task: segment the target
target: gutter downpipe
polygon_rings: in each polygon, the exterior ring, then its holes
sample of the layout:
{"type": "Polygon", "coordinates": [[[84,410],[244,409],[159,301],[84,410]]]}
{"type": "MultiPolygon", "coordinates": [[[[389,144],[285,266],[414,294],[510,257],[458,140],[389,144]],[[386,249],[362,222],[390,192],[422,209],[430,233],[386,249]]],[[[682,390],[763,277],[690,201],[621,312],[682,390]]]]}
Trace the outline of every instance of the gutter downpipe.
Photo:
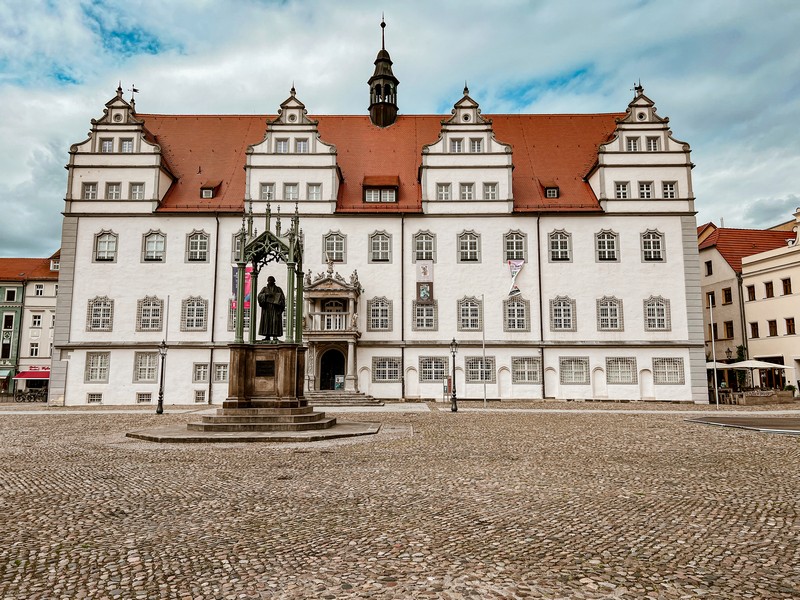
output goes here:
{"type": "Polygon", "coordinates": [[[219,232],[220,228],[219,213],[215,213],[216,228],[215,239],[215,248],[214,273],[212,294],[211,335],[211,343],[209,359],[208,398],[208,406],[213,403],[214,360],[214,351],[215,337],[217,298],[218,267],[219,255],[219,232]]]}
{"type": "Polygon", "coordinates": [[[743,295],[743,274],[739,271],[737,274],[736,272],[739,301],[739,309],[743,344],[745,352],[744,355],[745,360],[749,359],[749,352],[748,339],[746,327],[746,322],[745,307],[743,295]]]}
{"type": "Polygon", "coordinates": [[[540,242],[541,238],[540,223],[541,213],[537,213],[537,238],[536,242],[537,250],[537,267],[538,285],[539,307],[539,328],[541,347],[540,345],[541,361],[541,380],[542,400],[546,399],[545,376],[545,358],[543,330],[543,310],[542,289],[541,244],[540,242]]]}
{"type": "Polygon", "coordinates": [[[404,232],[405,214],[401,212],[401,234],[400,238],[401,242],[401,304],[400,302],[401,325],[401,401],[405,401],[405,321],[404,317],[405,315],[404,292],[405,256],[404,249],[405,243],[404,232]]]}

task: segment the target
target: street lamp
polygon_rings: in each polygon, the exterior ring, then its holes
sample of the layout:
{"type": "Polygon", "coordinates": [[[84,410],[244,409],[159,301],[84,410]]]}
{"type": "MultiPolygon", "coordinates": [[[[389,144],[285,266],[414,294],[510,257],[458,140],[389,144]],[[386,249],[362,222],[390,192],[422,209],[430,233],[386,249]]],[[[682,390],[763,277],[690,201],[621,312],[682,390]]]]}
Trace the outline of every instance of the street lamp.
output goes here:
{"type": "Polygon", "coordinates": [[[454,338],[453,338],[450,345],[450,350],[452,357],[452,380],[451,403],[451,412],[457,412],[458,408],[457,404],[456,391],[456,384],[455,361],[456,356],[458,349],[458,344],[454,338]]]}
{"type": "Polygon", "coordinates": [[[167,353],[167,348],[166,341],[162,339],[162,341],[158,347],[161,360],[160,367],[160,379],[158,401],[156,414],[163,414],[164,379],[164,372],[165,360],[167,353]]]}
{"type": "Polygon", "coordinates": [[[726,357],[729,361],[732,357],[733,350],[729,347],[725,350],[726,357]]]}

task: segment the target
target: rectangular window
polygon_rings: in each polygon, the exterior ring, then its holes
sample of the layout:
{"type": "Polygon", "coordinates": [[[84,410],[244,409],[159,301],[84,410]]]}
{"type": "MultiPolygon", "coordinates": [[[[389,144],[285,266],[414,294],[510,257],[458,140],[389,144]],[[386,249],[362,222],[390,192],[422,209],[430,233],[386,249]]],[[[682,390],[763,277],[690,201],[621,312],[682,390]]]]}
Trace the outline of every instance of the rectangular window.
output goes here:
{"type": "Polygon", "coordinates": [[[677,186],[676,182],[663,182],[663,188],[662,186],[663,196],[664,199],[675,199],[677,196],[677,192],[676,190],[677,186]]]}
{"type": "Polygon", "coordinates": [[[597,234],[595,239],[596,243],[596,252],[597,260],[608,262],[618,260],[617,247],[617,238],[616,234],[609,232],[602,232],[597,234]]]}
{"type": "Polygon", "coordinates": [[[463,152],[463,139],[451,139],[450,144],[450,151],[453,153],[459,153],[463,152]]]}
{"type": "Polygon", "coordinates": [[[778,335],[777,330],[777,321],[775,320],[768,320],[768,334],[771,338],[778,335]]]}
{"type": "Polygon", "coordinates": [[[89,352],[86,356],[85,383],[102,383],[108,381],[110,354],[109,352],[89,352]]]}
{"type": "Polygon", "coordinates": [[[541,384],[541,357],[512,357],[512,384],[541,384]]]}
{"type": "Polygon", "coordinates": [[[204,383],[208,382],[209,370],[209,365],[206,363],[195,363],[193,366],[193,383],[204,383]]]}
{"type": "Polygon", "coordinates": [[[133,200],[144,200],[145,196],[145,185],[142,183],[130,183],[130,198],[133,200]]]}
{"type": "Polygon", "coordinates": [[[504,331],[530,331],[530,326],[528,317],[530,310],[529,301],[516,298],[505,302],[504,321],[504,331]]]}
{"type": "Polygon", "coordinates": [[[606,362],[607,384],[638,384],[637,380],[636,357],[607,357],[606,362]]]}
{"type": "Polygon", "coordinates": [[[459,302],[458,310],[459,326],[459,331],[480,331],[482,323],[481,314],[482,308],[478,300],[474,299],[466,299],[459,302]]]}
{"type": "Polygon", "coordinates": [[[547,187],[545,190],[545,194],[546,198],[550,199],[554,199],[559,197],[559,188],[557,187],[547,187]]]}
{"type": "Polygon", "coordinates": [[[15,302],[16,300],[16,291],[18,291],[14,288],[9,288],[5,290],[5,301],[8,302],[15,302]]]}
{"type": "Polygon", "coordinates": [[[40,328],[42,325],[42,315],[38,314],[34,314],[33,316],[32,314],[32,321],[31,326],[34,328],[40,328]]]}
{"type": "Polygon", "coordinates": [[[723,324],[724,327],[725,339],[732,339],[734,336],[734,326],[733,321],[725,321],[723,324]]]}
{"type": "Polygon", "coordinates": [[[373,357],[372,362],[372,381],[377,383],[380,382],[398,382],[402,379],[400,377],[401,369],[401,362],[400,358],[390,357],[373,357]]]}
{"type": "Polygon", "coordinates": [[[465,357],[465,383],[495,383],[496,379],[495,368],[495,357],[465,357]]]}
{"type": "Polygon", "coordinates": [[[791,278],[787,278],[786,279],[782,279],[783,295],[788,295],[792,294],[791,278]]]}
{"type": "Polygon", "coordinates": [[[205,262],[208,258],[208,247],[209,243],[208,236],[201,233],[193,234],[188,237],[188,261],[193,262],[205,262]]]}
{"type": "Polygon", "coordinates": [[[276,139],[275,153],[289,153],[289,139],[276,139]]]}
{"type": "Polygon", "coordinates": [[[682,358],[653,358],[653,372],[654,384],[659,385],[683,385],[685,381],[684,363],[682,358]]]}
{"type": "Polygon", "coordinates": [[[133,139],[127,138],[120,140],[120,152],[125,153],[133,153],[134,149],[133,143],[133,139]]]}
{"type": "Polygon", "coordinates": [[[392,305],[390,301],[383,297],[371,299],[368,303],[368,330],[373,331],[391,331],[391,315],[392,305]]]}
{"type": "Polygon", "coordinates": [[[182,331],[206,331],[207,301],[197,298],[190,298],[182,302],[182,331]]]}
{"type": "Polygon", "coordinates": [[[205,403],[206,401],[206,391],[204,390],[194,390],[194,402],[197,404],[205,403]]]}
{"type": "Polygon", "coordinates": [[[30,345],[29,349],[29,353],[30,357],[38,357],[39,355],[39,343],[37,342],[31,342],[30,345]]]}
{"type": "Polygon", "coordinates": [[[630,137],[626,139],[626,150],[629,152],[639,152],[639,137],[630,137]]]}
{"type": "Polygon", "coordinates": [[[102,138],[100,141],[100,153],[113,153],[113,139],[107,138],[102,138]]]}
{"type": "Polygon", "coordinates": [[[309,153],[309,146],[308,139],[303,138],[295,140],[295,149],[296,153],[309,153]]]}
{"type": "Polygon", "coordinates": [[[793,318],[786,318],[785,321],[786,331],[786,335],[794,335],[796,334],[795,323],[795,319],[793,318]]]}
{"type": "Polygon", "coordinates": [[[751,322],[750,324],[750,328],[751,338],[755,339],[760,337],[759,336],[759,323],[757,322],[751,322]]]}
{"type": "Polygon", "coordinates": [[[414,314],[413,329],[420,331],[433,331],[437,330],[437,321],[436,316],[437,310],[437,306],[435,302],[418,303],[417,301],[413,301],[413,308],[414,314]]]}
{"type": "Polygon", "coordinates": [[[214,381],[219,383],[222,382],[227,382],[228,380],[229,365],[226,363],[218,363],[214,365],[214,381]]]}
{"type": "Polygon", "coordinates": [[[566,262],[571,261],[570,250],[571,235],[562,231],[560,232],[555,232],[550,234],[549,239],[549,253],[550,261],[555,262],[566,262]]]}
{"type": "Polygon", "coordinates": [[[705,272],[706,276],[709,276],[713,274],[713,266],[712,261],[706,261],[705,264],[705,272]]]}
{"type": "Polygon", "coordinates": [[[437,184],[437,200],[451,200],[451,186],[448,182],[448,184],[437,184]]]}
{"type": "Polygon", "coordinates": [[[709,325],[709,337],[710,339],[715,341],[719,339],[718,331],[718,327],[716,323],[709,325]]]}
{"type": "Polygon", "coordinates": [[[434,260],[435,244],[435,238],[430,234],[425,233],[423,234],[418,234],[415,238],[415,260],[434,260]]]}
{"type": "Polygon", "coordinates": [[[322,199],[322,188],[321,184],[308,184],[308,200],[318,201],[322,199]]]}
{"type": "Polygon", "coordinates": [[[652,182],[639,182],[639,197],[643,199],[652,199],[652,182]]]}
{"type": "Polygon", "coordinates": [[[615,199],[625,199],[629,198],[629,182],[615,182],[615,199]]]}
{"type": "Polygon", "coordinates": [[[381,189],[381,202],[386,203],[392,203],[396,202],[396,190],[393,188],[388,188],[384,189],[381,189]]]}
{"type": "Polygon", "coordinates": [[[274,195],[275,183],[260,183],[259,196],[260,200],[270,201],[274,200],[274,195]]]}
{"type": "Polygon", "coordinates": [[[589,357],[559,357],[560,383],[566,385],[584,385],[589,384],[589,357]]]}
{"type": "Polygon", "coordinates": [[[50,327],[51,329],[54,328],[56,319],[56,315],[55,314],[51,314],[51,320],[50,327]]]}
{"type": "Polygon", "coordinates": [[[504,240],[505,260],[525,260],[525,238],[524,234],[518,233],[509,233],[504,236],[504,240]]]}
{"type": "Polygon", "coordinates": [[[106,198],[109,200],[117,200],[121,199],[121,183],[108,183],[106,189],[106,198]]]}
{"type": "Polygon", "coordinates": [[[724,305],[733,303],[732,302],[732,289],[730,288],[723,288],[722,292],[723,294],[723,303],[724,305]]]}
{"type": "Polygon", "coordinates": [[[159,356],[158,352],[135,352],[135,359],[134,382],[157,382],[158,364],[159,356]]]}
{"type": "Polygon", "coordinates": [[[447,357],[419,357],[419,364],[420,382],[444,381],[448,376],[448,371],[449,361],[447,357]]]}
{"type": "Polygon", "coordinates": [[[14,324],[14,313],[7,313],[3,315],[3,327],[2,327],[4,331],[8,331],[13,330],[14,324]]]}
{"type": "Polygon", "coordinates": [[[646,137],[646,148],[648,152],[655,152],[659,150],[659,137],[646,137]]]}
{"type": "Polygon", "coordinates": [[[765,285],[765,298],[770,298],[774,297],[774,290],[773,283],[771,282],[765,282],[764,287],[765,285]]]}
{"type": "Polygon", "coordinates": [[[483,183],[483,196],[484,200],[497,200],[498,197],[497,192],[497,183],[483,183]]]}
{"type": "Polygon", "coordinates": [[[152,392],[136,392],[136,404],[148,404],[152,402],[152,392]]]}
{"type": "Polygon", "coordinates": [[[470,152],[475,153],[482,153],[482,139],[478,138],[472,138],[470,141],[470,152]]]}
{"type": "Polygon", "coordinates": [[[380,202],[380,189],[365,189],[365,202],[380,202]]]}
{"type": "Polygon", "coordinates": [[[382,262],[386,263],[390,262],[391,256],[391,238],[386,233],[377,233],[370,237],[370,262],[382,262]]]}
{"type": "Polygon", "coordinates": [[[93,200],[97,199],[97,183],[83,183],[82,188],[82,199],[87,200],[93,200]]]}
{"type": "Polygon", "coordinates": [[[711,291],[713,292],[707,292],[706,297],[707,295],[707,308],[716,306],[715,299],[715,292],[711,291]]]}
{"type": "Polygon", "coordinates": [[[755,286],[753,285],[749,285],[747,286],[746,287],[747,291],[748,301],[755,301],[756,299],[756,295],[755,286]]]}
{"type": "Polygon", "coordinates": [[[102,402],[102,393],[88,393],[87,396],[87,403],[90,404],[101,404],[102,402]]]}
{"type": "Polygon", "coordinates": [[[34,295],[37,296],[43,296],[44,294],[44,285],[42,284],[35,284],[34,289],[34,295]]]}
{"type": "Polygon", "coordinates": [[[460,200],[474,200],[474,184],[468,183],[470,184],[460,184],[460,200]]]}
{"type": "Polygon", "coordinates": [[[345,262],[345,238],[339,234],[330,234],[324,237],[324,248],[326,261],[341,262],[345,262]]]}
{"type": "Polygon", "coordinates": [[[459,236],[458,243],[459,252],[458,259],[459,262],[480,262],[480,240],[479,236],[473,233],[466,233],[459,236]]]}
{"type": "Polygon", "coordinates": [[[295,201],[299,199],[299,188],[298,184],[284,184],[284,200],[295,201]]]}

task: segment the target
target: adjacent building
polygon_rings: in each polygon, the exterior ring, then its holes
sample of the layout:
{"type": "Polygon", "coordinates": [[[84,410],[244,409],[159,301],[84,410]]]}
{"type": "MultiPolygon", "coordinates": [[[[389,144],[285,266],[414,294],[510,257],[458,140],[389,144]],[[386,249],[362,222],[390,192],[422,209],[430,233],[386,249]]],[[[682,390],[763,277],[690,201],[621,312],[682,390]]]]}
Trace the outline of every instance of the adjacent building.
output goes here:
{"type": "MultiPolygon", "coordinates": [[[[367,87],[369,115],[309,115],[294,87],[274,115],[144,115],[118,90],[92,125],[89,137],[70,149],[63,229],[60,280],[50,403],[65,404],[151,402],[157,397],[160,365],[157,345],[166,340],[165,402],[220,403],[227,396],[228,345],[234,338],[235,257],[244,215],[253,213],[257,230],[266,227],[268,208],[273,220],[299,214],[304,245],[306,300],[301,324],[308,347],[306,389],[315,394],[339,387],[385,399],[437,399],[454,371],[458,398],[523,399],[603,399],[707,401],[690,146],[677,140],[640,86],[623,113],[573,115],[485,115],[465,87],[449,115],[400,115],[398,85],[388,51],[380,49],[367,87]],[[448,349],[453,338],[460,344],[455,358],[448,349]]],[[[270,274],[285,286],[285,266],[272,264],[258,275],[262,284],[270,274]]]]}

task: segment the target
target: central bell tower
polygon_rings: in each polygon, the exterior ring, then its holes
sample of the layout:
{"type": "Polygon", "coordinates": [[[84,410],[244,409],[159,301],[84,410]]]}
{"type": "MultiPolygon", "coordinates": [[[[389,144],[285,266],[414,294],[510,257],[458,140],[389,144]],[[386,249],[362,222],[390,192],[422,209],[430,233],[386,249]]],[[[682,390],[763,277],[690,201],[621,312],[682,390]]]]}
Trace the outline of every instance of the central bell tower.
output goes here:
{"type": "Polygon", "coordinates": [[[397,103],[397,87],[399,82],[392,72],[392,62],[389,54],[385,47],[385,23],[383,19],[381,23],[382,33],[382,47],[374,61],[375,67],[374,73],[368,81],[370,92],[370,104],[369,108],[371,122],[378,127],[388,127],[395,122],[398,110],[397,103]]]}

